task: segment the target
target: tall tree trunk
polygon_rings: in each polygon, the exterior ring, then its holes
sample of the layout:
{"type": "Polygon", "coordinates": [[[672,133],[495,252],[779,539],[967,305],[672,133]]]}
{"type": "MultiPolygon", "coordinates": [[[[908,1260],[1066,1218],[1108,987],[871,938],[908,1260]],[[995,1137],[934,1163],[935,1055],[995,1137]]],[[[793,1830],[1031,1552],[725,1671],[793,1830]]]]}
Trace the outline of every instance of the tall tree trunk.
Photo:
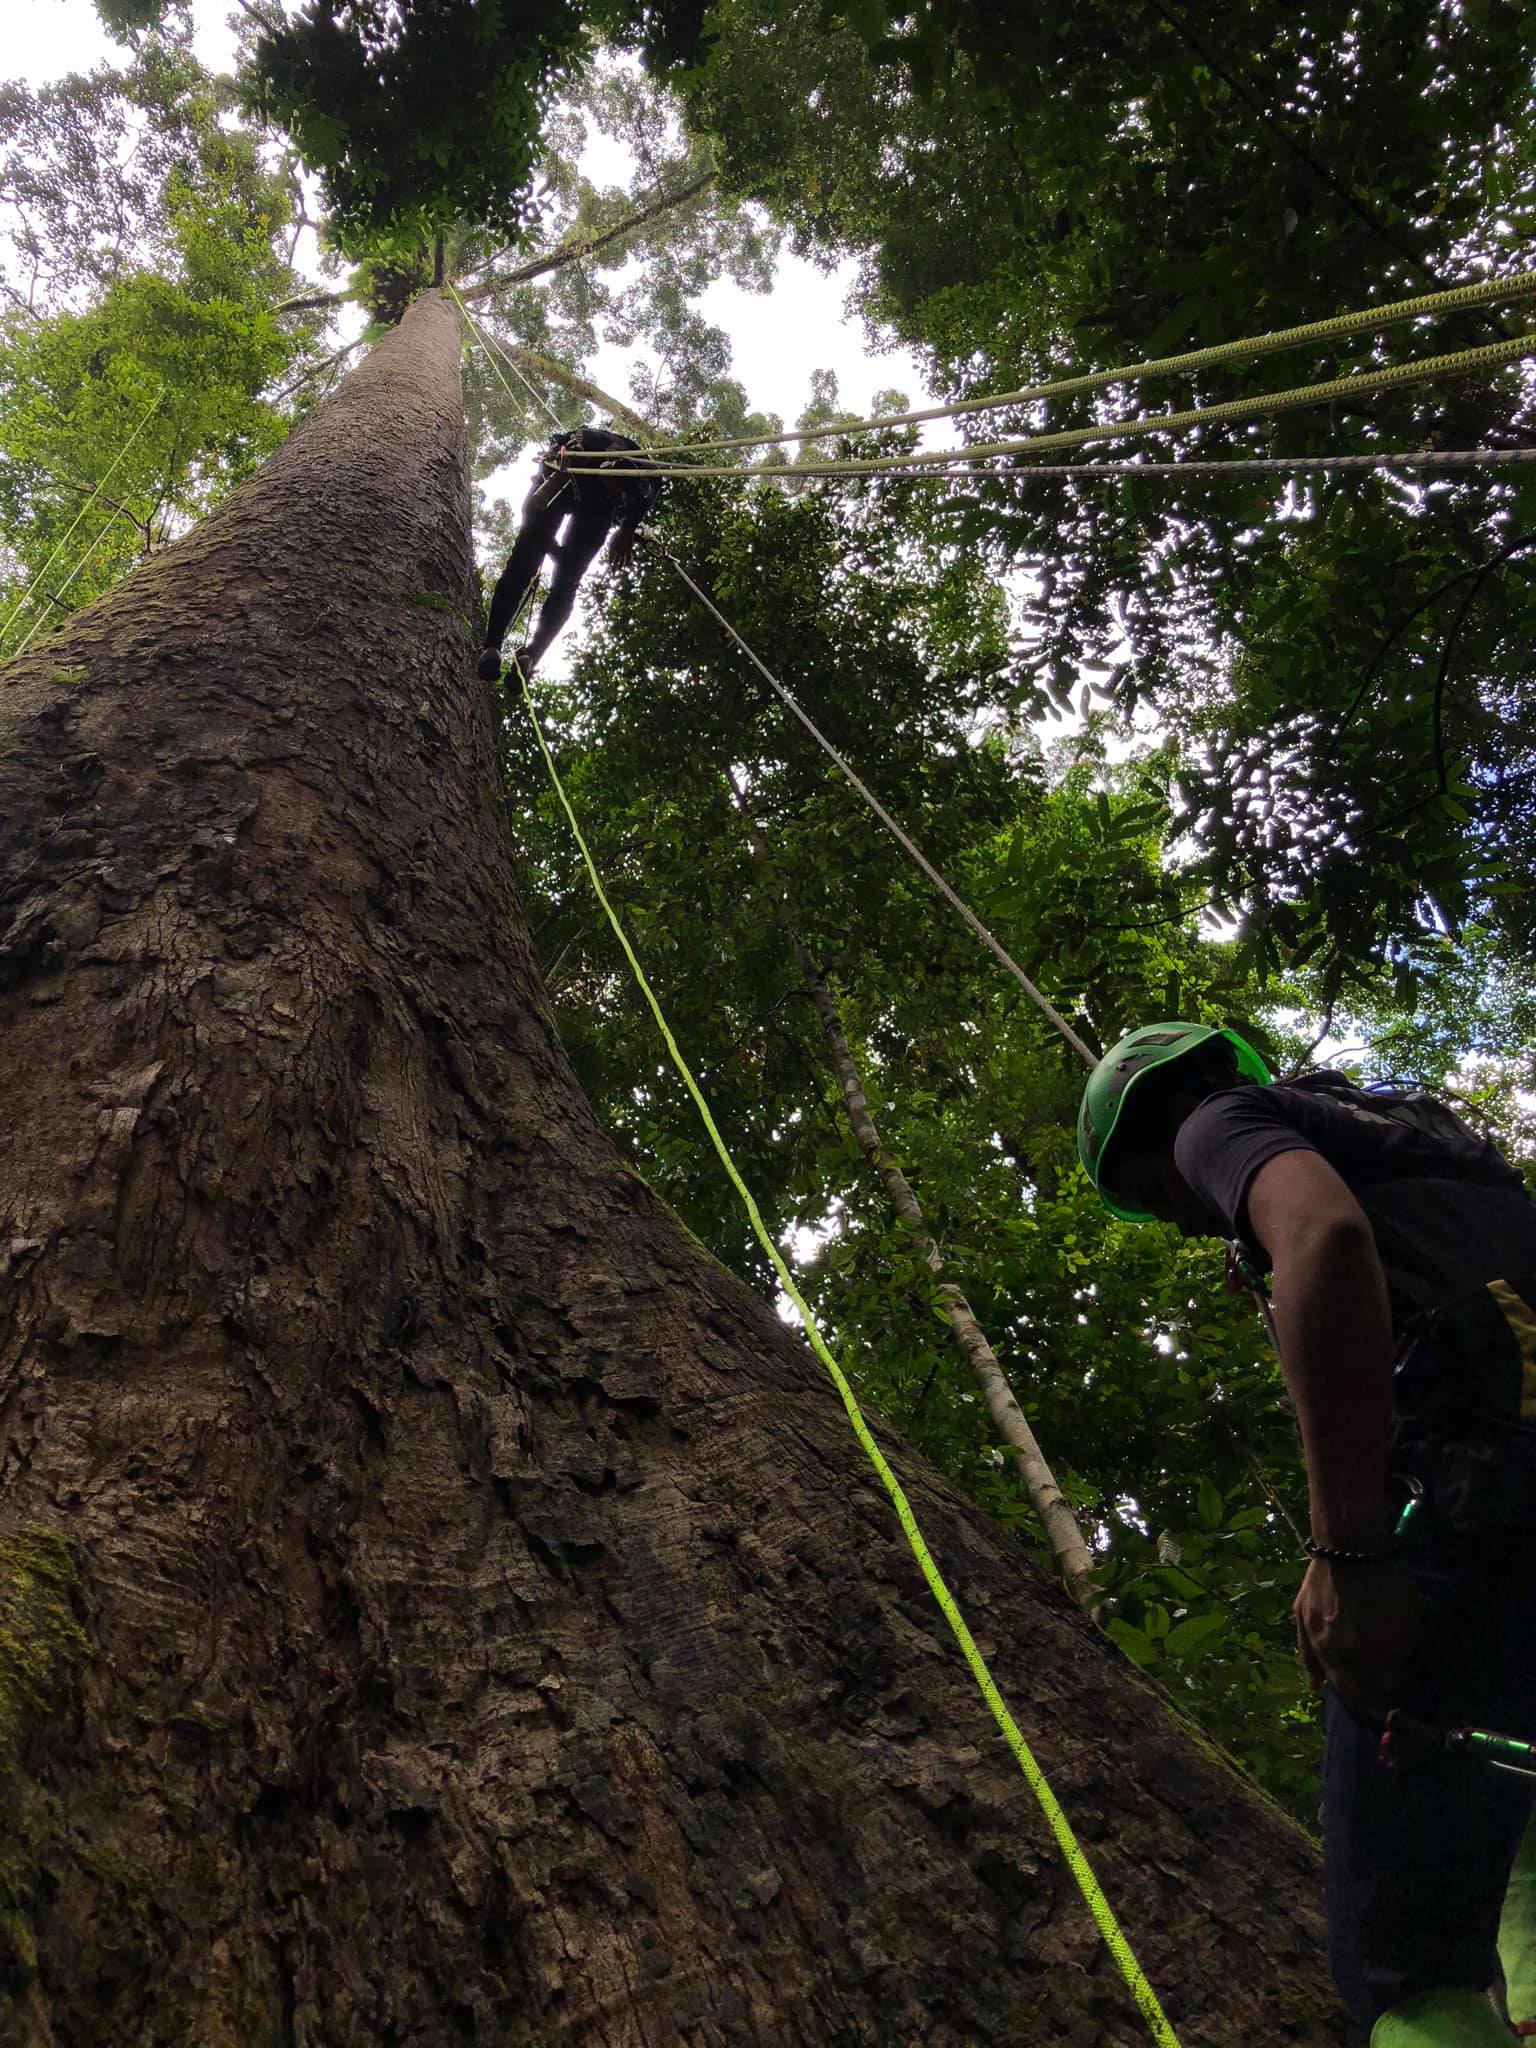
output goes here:
{"type": "MultiPolygon", "coordinates": [[[[253,480],[175,547],[0,675],[0,1079],[9,1124],[0,1205],[0,2040],[26,2048],[379,2048],[851,2044],[1140,2043],[1139,2021],[804,1346],[675,1225],[607,1143],[575,1085],[536,982],[498,818],[489,704],[469,672],[471,583],[456,321],[430,294],[253,480]]],[[[1199,1743],[995,1528],[904,1454],[914,1506],[1188,2044],[1344,2043],[1323,1975],[1311,1848],[1199,1743]]]]}

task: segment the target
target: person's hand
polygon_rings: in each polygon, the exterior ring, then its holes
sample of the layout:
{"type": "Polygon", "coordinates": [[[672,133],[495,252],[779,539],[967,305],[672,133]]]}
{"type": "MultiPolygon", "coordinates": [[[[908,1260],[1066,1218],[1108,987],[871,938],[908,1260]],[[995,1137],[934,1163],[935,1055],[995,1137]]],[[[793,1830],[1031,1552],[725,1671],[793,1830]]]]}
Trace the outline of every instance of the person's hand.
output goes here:
{"type": "Polygon", "coordinates": [[[1393,1694],[1419,1641],[1424,1601],[1412,1571],[1405,1562],[1334,1563],[1316,1558],[1310,1564],[1293,1607],[1300,1660],[1314,1691],[1329,1684],[1351,1710],[1380,1713],[1396,1703],[1393,1694]]]}
{"type": "Polygon", "coordinates": [[[1236,1254],[1229,1244],[1226,1251],[1224,1280],[1226,1292],[1230,1295],[1239,1295],[1249,1291],[1253,1284],[1240,1263],[1236,1254]]]}
{"type": "Polygon", "coordinates": [[[612,569],[621,570],[627,567],[631,558],[634,541],[634,534],[626,529],[621,528],[614,536],[607,549],[607,560],[612,569]]]}

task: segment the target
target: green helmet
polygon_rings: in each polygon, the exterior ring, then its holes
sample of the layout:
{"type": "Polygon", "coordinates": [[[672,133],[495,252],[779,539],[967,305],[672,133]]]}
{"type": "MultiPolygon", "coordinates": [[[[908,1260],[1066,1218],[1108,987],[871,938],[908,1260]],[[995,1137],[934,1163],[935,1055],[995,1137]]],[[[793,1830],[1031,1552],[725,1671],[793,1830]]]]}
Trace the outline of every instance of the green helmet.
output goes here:
{"type": "Polygon", "coordinates": [[[1263,1084],[1273,1078],[1259,1054],[1236,1032],[1179,1022],[1145,1025],[1125,1036],[1097,1063],[1084,1090],[1077,1127],[1079,1157],[1094,1187],[1111,1212],[1125,1220],[1154,1220],[1149,1212],[1126,1206],[1107,1190],[1102,1177],[1111,1142],[1129,1096],[1146,1074],[1180,1061],[1214,1040],[1225,1040],[1234,1050],[1237,1074],[1263,1084]]]}

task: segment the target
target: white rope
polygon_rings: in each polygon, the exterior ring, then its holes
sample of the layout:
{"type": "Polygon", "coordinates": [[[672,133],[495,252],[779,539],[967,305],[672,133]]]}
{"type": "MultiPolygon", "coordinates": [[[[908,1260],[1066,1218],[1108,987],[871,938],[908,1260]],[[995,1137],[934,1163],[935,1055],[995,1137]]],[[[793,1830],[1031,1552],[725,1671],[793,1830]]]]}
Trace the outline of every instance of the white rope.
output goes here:
{"type": "MultiPolygon", "coordinates": [[[[129,516],[120,507],[111,513],[107,521],[87,548],[53,596],[60,599],[88,563],[119,518],[129,516]]],[[[16,651],[16,659],[25,652],[42,627],[48,615],[40,609],[16,651]]]]}
{"type": "Polygon", "coordinates": [[[1390,325],[1496,303],[1513,303],[1536,295],[1536,272],[1526,272],[1498,279],[1492,279],[1187,352],[1051,381],[1007,393],[955,401],[909,412],[760,436],[744,436],[699,443],[662,445],[656,452],[663,454],[763,446],[866,433],[1105,389],[1114,384],[1189,373],[1249,356],[1259,356],[1361,333],[1374,333],[1390,325]]]}
{"type": "MultiPolygon", "coordinates": [[[[0,646],[31,598],[41,587],[53,564],[89,513],[109,482],[145,429],[163,401],[166,388],[162,385],[159,393],[92,491],[64,534],[51,551],[37,575],[23,591],[19,600],[0,627],[0,646]]],[[[24,650],[36,629],[36,621],[21,645],[24,650]]]]}
{"type": "Polygon", "coordinates": [[[834,763],[892,835],[1072,1047],[1091,1066],[1096,1056],[1001,944],[926,857],[780,681],[771,672],[674,556],[659,541],[650,541],[671,564],[677,574],[757,669],[776,694],[834,763]]]}
{"type": "MultiPolygon", "coordinates": [[[[488,336],[488,330],[482,328],[455,289],[450,285],[450,290],[461,311],[495,368],[499,357],[512,370],[530,397],[545,410],[558,431],[565,431],[564,423],[543,393],[533,386],[511,354],[505,350],[497,337],[488,336]],[[493,353],[491,344],[494,340],[496,345],[493,353]]],[[[503,388],[509,390],[503,377],[503,388]]]]}
{"type": "MultiPolygon", "coordinates": [[[[1514,449],[1428,450],[1315,456],[1153,460],[1067,464],[958,465],[951,469],[921,474],[913,480],[942,480],[946,477],[1021,480],[1034,476],[1085,478],[1101,476],[1116,480],[1143,474],[1155,475],[1276,474],[1328,473],[1385,469],[1447,469],[1488,466],[1494,468],[1536,462],[1536,447],[1514,449]]],[[[814,464],[801,469],[757,469],[744,472],[752,476],[771,475],[792,478],[839,474],[836,464],[814,464]]]]}
{"type": "Polygon", "coordinates": [[[1033,477],[1106,479],[1117,481],[1136,476],[1215,475],[1222,473],[1279,475],[1403,469],[1425,470],[1516,466],[1536,461],[1536,448],[1428,451],[1424,450],[1317,456],[1106,461],[1071,464],[1012,462],[977,464],[956,461],[953,466],[913,470],[906,463],[845,465],[834,461],[796,466],[784,464],[720,467],[673,467],[650,463],[627,470],[616,463],[603,473],[659,476],[667,478],[711,477],[751,482],[767,479],[789,483],[859,479],[879,480],[905,477],[914,482],[978,479],[1025,481],[1033,477]]]}
{"type": "MultiPolygon", "coordinates": [[[[1353,406],[1360,397],[1499,367],[1536,356],[1535,334],[1514,336],[1483,346],[1366,370],[1321,382],[1247,398],[1192,407],[1176,412],[1146,414],[960,448],[917,452],[898,457],[849,459],[839,465],[844,474],[897,474],[926,467],[953,465],[957,458],[977,461],[1158,434],[1177,434],[1210,426],[1246,423],[1286,412],[1340,401],[1353,406]]],[[[734,476],[740,472],[736,466],[716,468],[700,464],[685,474],[734,476]]]]}

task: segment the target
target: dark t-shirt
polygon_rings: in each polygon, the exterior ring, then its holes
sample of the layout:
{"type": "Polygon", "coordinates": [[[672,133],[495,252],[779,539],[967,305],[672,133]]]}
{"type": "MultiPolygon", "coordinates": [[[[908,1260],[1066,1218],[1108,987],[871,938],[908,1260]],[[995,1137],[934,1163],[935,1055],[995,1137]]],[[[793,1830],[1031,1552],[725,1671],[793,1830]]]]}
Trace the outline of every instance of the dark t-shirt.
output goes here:
{"type": "Polygon", "coordinates": [[[1182,1176],[1262,1265],[1268,1262],[1250,1232],[1246,1207],[1249,1188],[1260,1167],[1284,1151],[1311,1150],[1325,1158],[1355,1195],[1371,1225],[1386,1276],[1395,1329],[1401,1334],[1410,1317],[1497,1278],[1536,1273],[1536,1212],[1517,1173],[1487,1141],[1468,1158],[1370,1107],[1368,1094],[1353,1098],[1286,1084],[1248,1084],[1219,1092],[1202,1103],[1180,1126],[1174,1160],[1182,1176]]]}
{"type": "MultiPolygon", "coordinates": [[[[572,466],[567,475],[573,479],[579,499],[611,505],[616,494],[622,501],[624,513],[637,521],[651,509],[665,487],[661,477],[606,477],[600,465],[584,463],[572,466]]],[[[555,451],[566,448],[584,455],[612,454],[621,458],[624,470],[649,466],[637,440],[608,429],[585,427],[552,436],[549,453],[543,458],[544,473],[555,473],[555,451]]]]}

